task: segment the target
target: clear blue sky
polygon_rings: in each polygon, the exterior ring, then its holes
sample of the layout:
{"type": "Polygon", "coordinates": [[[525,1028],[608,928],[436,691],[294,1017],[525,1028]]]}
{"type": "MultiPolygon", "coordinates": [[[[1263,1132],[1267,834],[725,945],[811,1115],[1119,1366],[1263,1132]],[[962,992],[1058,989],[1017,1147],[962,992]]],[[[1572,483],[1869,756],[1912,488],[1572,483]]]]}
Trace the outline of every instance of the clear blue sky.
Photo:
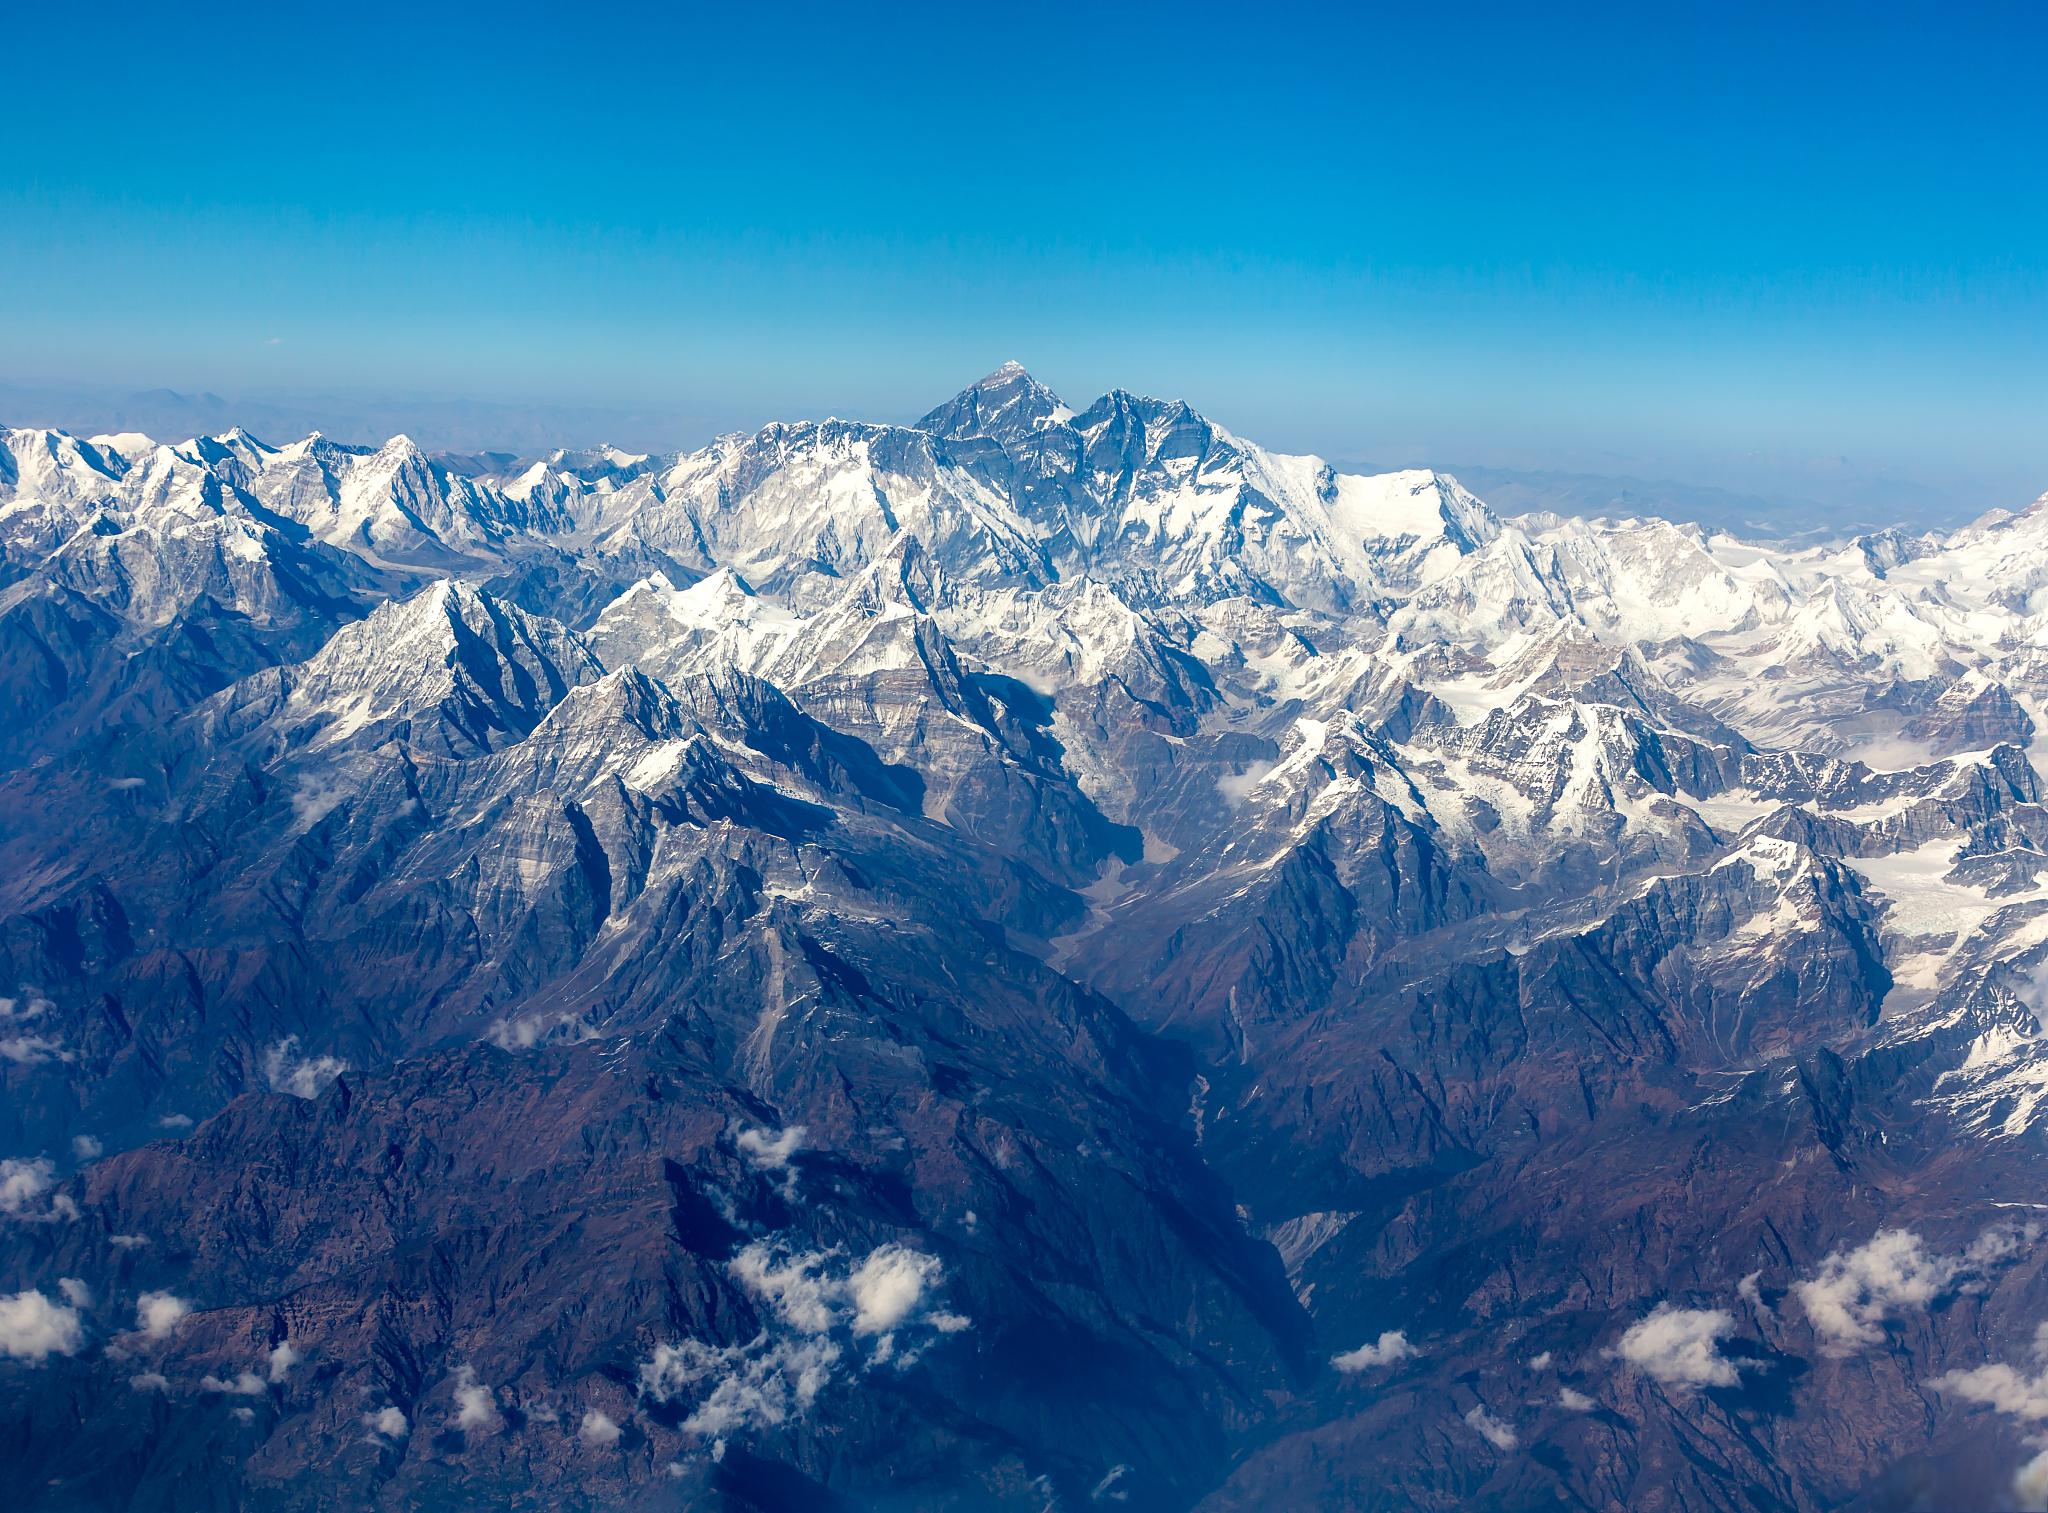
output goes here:
{"type": "Polygon", "coordinates": [[[1121,386],[1185,396],[1247,435],[1346,457],[1501,457],[1564,466],[1615,456],[1638,468],[1761,454],[1981,477],[1989,488],[2048,488],[2048,18],[2043,6],[1237,6],[860,5],[598,9],[294,7],[24,6],[9,19],[0,167],[0,381],[265,392],[324,389],[673,413],[680,433],[821,411],[901,418],[1012,355],[1074,398],[1121,386]]]}

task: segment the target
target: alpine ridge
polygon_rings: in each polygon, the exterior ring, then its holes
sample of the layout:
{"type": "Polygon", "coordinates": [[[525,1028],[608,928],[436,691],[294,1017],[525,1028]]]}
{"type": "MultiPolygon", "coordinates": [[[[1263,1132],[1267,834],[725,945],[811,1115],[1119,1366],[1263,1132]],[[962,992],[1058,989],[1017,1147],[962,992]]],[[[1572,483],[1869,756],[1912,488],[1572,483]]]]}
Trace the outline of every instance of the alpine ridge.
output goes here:
{"type": "Polygon", "coordinates": [[[1432,471],[1362,476],[1245,441],[1184,404],[1114,391],[1076,409],[1010,362],[910,424],[781,422],[686,453],[443,458],[413,445],[0,431],[0,1437],[0,1495],[11,1508],[1772,1509],[2009,1508],[2048,1499],[2048,1049],[2040,1021],[2048,972],[2048,498],[1960,529],[1791,547],[1658,520],[1505,515],[1432,471]]]}

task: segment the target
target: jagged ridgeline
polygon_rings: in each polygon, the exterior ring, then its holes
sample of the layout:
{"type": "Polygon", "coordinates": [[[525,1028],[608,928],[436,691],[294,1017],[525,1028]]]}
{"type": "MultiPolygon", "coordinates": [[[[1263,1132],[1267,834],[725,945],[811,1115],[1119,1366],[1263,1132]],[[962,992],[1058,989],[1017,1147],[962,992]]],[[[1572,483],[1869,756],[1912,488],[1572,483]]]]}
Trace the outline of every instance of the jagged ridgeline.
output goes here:
{"type": "Polygon", "coordinates": [[[1077,413],[1011,364],[911,425],[789,423],[663,458],[600,449],[510,465],[332,443],[0,433],[0,1501],[35,1508],[1951,1508],[2024,1506],[2048,1495],[2042,1215],[2048,1207],[2048,828],[2036,755],[2048,676],[2048,513],[1993,514],[1961,532],[1785,550],[1671,523],[1499,516],[1444,475],[1356,476],[1244,442],[1183,405],[1112,392],[1077,413]]]}

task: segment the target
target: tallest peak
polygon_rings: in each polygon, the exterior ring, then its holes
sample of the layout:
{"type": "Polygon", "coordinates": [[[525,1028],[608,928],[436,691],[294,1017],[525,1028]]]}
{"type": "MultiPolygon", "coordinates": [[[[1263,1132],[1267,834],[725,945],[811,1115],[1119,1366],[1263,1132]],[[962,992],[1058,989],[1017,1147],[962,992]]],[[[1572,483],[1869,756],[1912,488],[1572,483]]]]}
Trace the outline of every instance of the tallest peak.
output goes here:
{"type": "Polygon", "coordinates": [[[1065,419],[1071,413],[1053,392],[1033,378],[1021,363],[1008,360],[916,423],[920,429],[946,437],[985,436],[998,438],[1042,428],[1065,419]]]}

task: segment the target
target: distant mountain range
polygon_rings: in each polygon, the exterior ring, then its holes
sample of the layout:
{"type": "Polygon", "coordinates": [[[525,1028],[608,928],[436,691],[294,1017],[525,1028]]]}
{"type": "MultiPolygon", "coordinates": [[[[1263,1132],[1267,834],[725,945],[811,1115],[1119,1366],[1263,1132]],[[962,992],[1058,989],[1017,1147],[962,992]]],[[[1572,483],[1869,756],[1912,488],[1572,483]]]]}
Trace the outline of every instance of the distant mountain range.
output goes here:
{"type": "Polygon", "coordinates": [[[212,424],[196,440],[0,429],[0,1368],[0,1497],[19,1508],[2010,1508],[2047,1500],[2048,823],[2038,743],[2048,697],[2048,501],[1946,530],[1774,544],[1635,511],[1533,509],[1512,478],[1350,471],[1244,441],[1185,405],[1116,391],[1075,409],[1011,363],[909,425],[789,422],[680,453],[366,446],[212,424]]]}
{"type": "MultiPolygon", "coordinates": [[[[1754,538],[1825,540],[1888,527],[1953,528],[1992,507],[2018,504],[2032,491],[2004,498],[2000,482],[1954,468],[1920,474],[1838,458],[1758,456],[1664,460],[1559,451],[1538,462],[1512,451],[1459,461],[1452,457],[1339,461],[1343,472],[1377,473],[1436,463],[1508,514],[1535,511],[1601,517],[1649,516],[1705,524],[1754,538]]],[[[321,431],[343,442],[372,445],[401,432],[457,471],[589,448],[601,440],[654,454],[740,425],[738,413],[683,413],[673,408],[628,409],[293,391],[252,400],[161,388],[136,391],[72,388],[0,381],[0,416],[81,434],[141,433],[154,437],[198,437],[239,427],[272,440],[321,431]]]]}

